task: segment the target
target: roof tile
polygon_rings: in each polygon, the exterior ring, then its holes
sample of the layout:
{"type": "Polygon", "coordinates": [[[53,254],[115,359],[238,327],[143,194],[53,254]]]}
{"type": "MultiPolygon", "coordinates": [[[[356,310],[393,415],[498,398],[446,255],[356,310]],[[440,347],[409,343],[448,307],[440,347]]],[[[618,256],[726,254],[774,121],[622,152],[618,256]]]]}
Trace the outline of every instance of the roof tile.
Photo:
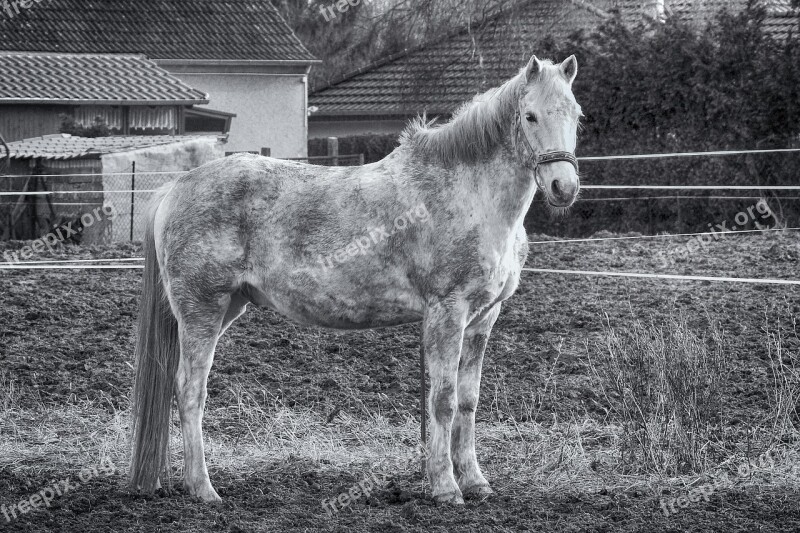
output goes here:
{"type": "Polygon", "coordinates": [[[12,18],[0,11],[0,50],[19,51],[40,51],[74,53],[129,53],[144,54],[154,59],[281,60],[309,61],[314,59],[268,0],[141,0],[48,0],[31,6],[12,18]]]}
{"type": "Polygon", "coordinates": [[[0,103],[62,103],[79,104],[83,101],[98,104],[139,104],[156,105],[160,104],[187,105],[209,103],[206,94],[189,86],[151,61],[140,56],[124,55],[21,53],[0,53],[0,103]]]}

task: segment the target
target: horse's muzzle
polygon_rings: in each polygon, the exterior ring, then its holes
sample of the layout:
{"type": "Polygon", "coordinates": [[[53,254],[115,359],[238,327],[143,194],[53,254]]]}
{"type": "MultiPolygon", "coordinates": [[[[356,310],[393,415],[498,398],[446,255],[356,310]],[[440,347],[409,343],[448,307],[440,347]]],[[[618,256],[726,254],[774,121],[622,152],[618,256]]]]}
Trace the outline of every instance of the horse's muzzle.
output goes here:
{"type": "Polygon", "coordinates": [[[571,205],[577,197],[579,190],[579,181],[552,179],[549,190],[545,193],[550,204],[555,207],[567,207],[571,205]]]}

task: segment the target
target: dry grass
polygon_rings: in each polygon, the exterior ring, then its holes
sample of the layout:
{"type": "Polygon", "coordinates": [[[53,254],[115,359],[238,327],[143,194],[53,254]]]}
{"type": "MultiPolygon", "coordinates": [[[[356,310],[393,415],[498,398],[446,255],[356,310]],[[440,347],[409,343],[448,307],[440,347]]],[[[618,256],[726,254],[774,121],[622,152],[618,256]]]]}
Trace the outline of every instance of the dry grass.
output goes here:
{"type": "MultiPolygon", "coordinates": [[[[515,420],[501,379],[495,392],[483,400],[489,421],[477,423],[478,451],[483,468],[498,492],[506,494],[595,492],[603,490],[650,490],[658,494],[665,487],[691,487],[721,479],[737,484],[798,485],[800,458],[796,450],[798,419],[796,408],[800,395],[799,338],[765,326],[772,371],[771,410],[762,427],[752,428],[746,449],[726,432],[724,407],[720,399],[727,380],[727,369],[717,346],[724,346],[719,330],[712,323],[704,334],[694,333],[681,316],[659,326],[637,322],[626,331],[607,329],[605,342],[593,357],[595,374],[602,384],[610,415],[604,422],[583,417],[545,423],[534,422],[547,394],[557,394],[555,370],[561,347],[541,390],[532,395],[527,421],[515,420]]],[[[245,479],[250,473],[278,469],[298,460],[304,468],[349,473],[358,478],[371,472],[392,476],[418,476],[419,425],[415,413],[406,413],[401,421],[364,407],[325,416],[312,406],[305,409],[290,408],[266,394],[237,386],[210,400],[206,417],[207,459],[213,474],[224,471],[230,479],[245,479]]],[[[77,471],[108,457],[117,465],[121,485],[128,465],[129,411],[115,410],[106,402],[71,402],[55,407],[38,404],[21,406],[18,385],[8,376],[0,372],[0,468],[28,472],[77,471]]],[[[182,469],[182,445],[177,417],[173,417],[172,464],[177,477],[182,469]]]]}
{"type": "Polygon", "coordinates": [[[791,327],[787,328],[789,335],[785,334],[779,324],[772,325],[769,315],[765,313],[764,333],[766,337],[767,354],[770,362],[770,371],[772,378],[772,386],[767,393],[770,401],[770,424],[766,426],[766,432],[770,438],[770,445],[777,445],[781,443],[796,441],[800,430],[799,424],[800,417],[797,411],[798,402],[800,402],[800,340],[797,329],[797,318],[788,311],[787,314],[791,327]]]}
{"type": "Polygon", "coordinates": [[[606,323],[604,340],[595,345],[595,350],[587,350],[592,370],[597,379],[611,419],[619,423],[624,430],[620,459],[623,471],[656,473],[670,475],[704,471],[720,459],[715,453],[726,447],[720,443],[727,418],[722,393],[730,384],[730,366],[725,355],[725,342],[721,329],[711,321],[706,331],[699,335],[690,328],[684,314],[674,314],[662,324],[634,319],[626,329],[617,330],[606,323]]]}

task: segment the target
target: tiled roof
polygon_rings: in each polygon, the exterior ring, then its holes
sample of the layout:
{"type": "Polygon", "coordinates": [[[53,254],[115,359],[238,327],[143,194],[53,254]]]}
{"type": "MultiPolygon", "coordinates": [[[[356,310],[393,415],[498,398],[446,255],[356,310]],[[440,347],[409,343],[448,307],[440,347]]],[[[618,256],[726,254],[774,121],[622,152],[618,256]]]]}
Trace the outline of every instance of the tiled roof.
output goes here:
{"type": "Polygon", "coordinates": [[[324,115],[415,114],[425,109],[429,114],[453,112],[464,101],[512,76],[530,57],[535,50],[535,44],[548,35],[558,38],[579,30],[594,28],[607,14],[599,9],[588,9],[583,1],[533,0],[521,4],[490,19],[478,29],[456,33],[438,42],[384,59],[310,95],[309,105],[319,108],[311,117],[324,115]]]}
{"type": "Polygon", "coordinates": [[[8,143],[12,159],[42,158],[47,159],[72,159],[135,150],[145,148],[206,138],[217,138],[217,136],[199,135],[180,135],[172,136],[166,135],[144,136],[115,136],[91,138],[73,136],[66,134],[57,134],[27,139],[8,143]]]}
{"type": "MultiPolygon", "coordinates": [[[[745,9],[747,5],[747,0],[666,0],[666,6],[673,15],[685,20],[690,20],[699,24],[705,24],[712,21],[722,9],[734,13],[739,12],[745,9]]],[[[791,8],[791,0],[760,0],[757,4],[766,9],[766,17],[763,25],[766,34],[777,40],[785,40],[790,33],[797,34],[800,29],[798,23],[800,19],[800,10],[791,8]]]]}
{"type": "Polygon", "coordinates": [[[87,103],[112,105],[117,104],[146,105],[187,105],[208,103],[208,95],[192,88],[151,61],[139,56],[77,54],[73,55],[32,53],[0,53],[0,103],[76,104],[87,103]]]}
{"type": "Polygon", "coordinates": [[[0,49],[11,51],[35,51],[81,53],[128,53],[143,54],[153,59],[281,60],[309,61],[314,59],[268,0],[47,0],[40,2],[30,2],[30,6],[11,18],[4,10],[0,15],[0,49]]]}

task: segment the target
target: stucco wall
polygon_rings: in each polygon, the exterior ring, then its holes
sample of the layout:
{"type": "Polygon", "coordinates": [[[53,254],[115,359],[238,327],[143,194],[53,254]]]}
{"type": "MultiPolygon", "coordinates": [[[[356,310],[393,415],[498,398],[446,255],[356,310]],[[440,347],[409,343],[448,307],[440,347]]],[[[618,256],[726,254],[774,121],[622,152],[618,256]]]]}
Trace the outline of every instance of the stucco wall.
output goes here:
{"type": "MultiPolygon", "coordinates": [[[[210,161],[223,157],[225,151],[229,150],[228,145],[217,141],[215,136],[194,140],[102,156],[103,191],[122,190],[131,190],[132,182],[132,163],[136,161],[135,190],[151,190],[176,179],[185,171],[190,170],[210,161]]],[[[112,222],[111,241],[116,242],[131,240],[131,193],[105,193],[104,203],[112,205],[116,214],[112,222]]],[[[136,192],[133,199],[133,240],[142,240],[145,224],[145,208],[152,193],[136,192]]]]}
{"type": "Polygon", "coordinates": [[[307,137],[306,114],[306,75],[298,74],[227,73],[195,73],[174,71],[182,80],[191,86],[210,94],[210,103],[206,106],[195,106],[201,109],[204,107],[237,114],[233,119],[226,151],[260,151],[262,147],[270,147],[273,158],[302,157],[307,155],[306,141],[307,137]]]}

